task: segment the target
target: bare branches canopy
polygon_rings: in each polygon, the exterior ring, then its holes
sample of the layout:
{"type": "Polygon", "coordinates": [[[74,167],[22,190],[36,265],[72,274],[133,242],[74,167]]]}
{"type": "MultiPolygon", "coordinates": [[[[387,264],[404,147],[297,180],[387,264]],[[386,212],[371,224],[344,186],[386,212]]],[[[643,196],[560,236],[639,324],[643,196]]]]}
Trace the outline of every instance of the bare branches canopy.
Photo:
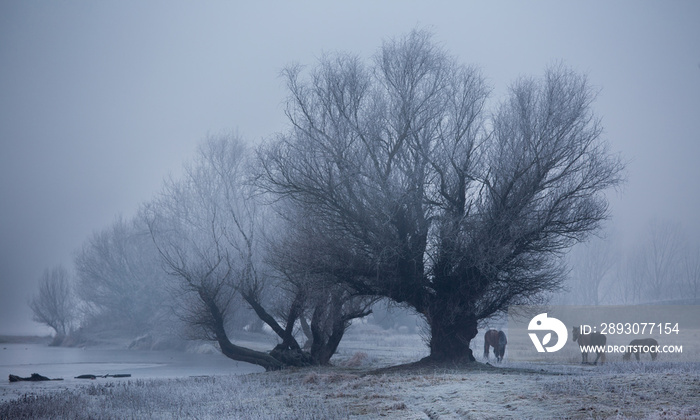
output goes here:
{"type": "Polygon", "coordinates": [[[462,65],[433,42],[429,33],[415,31],[402,38],[387,41],[369,64],[349,54],[325,55],[311,71],[305,74],[299,66],[285,70],[290,93],[286,112],[293,127],[261,150],[261,181],[268,191],[289,198],[311,218],[327,256],[324,270],[361,293],[384,296],[411,306],[424,316],[431,328],[431,356],[437,360],[471,358],[468,343],[475,336],[477,321],[504,310],[508,305],[535,300],[562,283],[561,253],[599,227],[609,213],[603,191],[620,183],[623,166],[618,157],[610,154],[601,138],[601,127],[591,108],[595,94],[584,77],[562,66],[549,68],[542,79],[521,78],[512,85],[508,96],[491,116],[485,111],[489,90],[477,68],[462,65]]]}

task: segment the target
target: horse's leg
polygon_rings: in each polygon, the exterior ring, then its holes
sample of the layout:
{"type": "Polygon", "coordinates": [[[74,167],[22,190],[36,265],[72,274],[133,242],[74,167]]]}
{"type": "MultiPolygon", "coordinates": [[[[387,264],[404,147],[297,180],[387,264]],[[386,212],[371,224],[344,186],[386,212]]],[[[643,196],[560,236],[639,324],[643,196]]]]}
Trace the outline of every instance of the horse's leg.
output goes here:
{"type": "Polygon", "coordinates": [[[489,345],[488,341],[485,336],[484,351],[484,357],[487,361],[489,358],[489,345]]]}
{"type": "Polygon", "coordinates": [[[639,363],[640,359],[640,352],[638,351],[634,353],[635,355],[636,362],[637,360],[639,363]]]}

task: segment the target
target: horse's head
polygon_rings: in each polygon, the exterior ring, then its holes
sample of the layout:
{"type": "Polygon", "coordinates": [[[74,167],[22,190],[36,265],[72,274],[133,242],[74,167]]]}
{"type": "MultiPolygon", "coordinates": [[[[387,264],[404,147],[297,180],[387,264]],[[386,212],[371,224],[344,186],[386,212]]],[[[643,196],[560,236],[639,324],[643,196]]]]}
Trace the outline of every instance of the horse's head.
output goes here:
{"type": "Polygon", "coordinates": [[[572,339],[575,343],[579,337],[580,335],[580,326],[574,326],[572,329],[572,339]]]}
{"type": "Polygon", "coordinates": [[[631,352],[626,352],[623,356],[623,361],[629,361],[631,357],[631,352]]]}

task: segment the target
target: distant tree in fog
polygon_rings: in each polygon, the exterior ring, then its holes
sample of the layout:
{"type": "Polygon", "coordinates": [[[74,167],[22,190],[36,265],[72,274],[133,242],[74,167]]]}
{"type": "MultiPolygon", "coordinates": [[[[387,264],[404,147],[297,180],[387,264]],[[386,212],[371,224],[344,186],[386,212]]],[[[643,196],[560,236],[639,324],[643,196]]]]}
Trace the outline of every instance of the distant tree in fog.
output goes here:
{"type": "Polygon", "coordinates": [[[153,243],[146,224],[139,217],[129,221],[120,217],[109,227],[94,233],[84,244],[76,256],[74,261],[78,280],[77,294],[85,304],[85,328],[88,333],[94,330],[119,335],[140,335],[163,327],[169,312],[165,278],[166,274],[161,267],[159,254],[153,243]]]}
{"type": "Polygon", "coordinates": [[[647,299],[652,301],[678,297],[678,286],[682,273],[681,269],[682,257],[685,247],[685,238],[680,224],[661,220],[652,220],[649,224],[644,240],[640,242],[632,258],[639,272],[639,279],[644,285],[647,299]]]}
{"type": "Polygon", "coordinates": [[[610,303],[615,304],[630,304],[639,303],[642,299],[642,294],[644,287],[642,280],[641,268],[634,258],[627,254],[623,254],[615,267],[613,274],[613,279],[607,292],[610,297],[610,303]]]}
{"type": "Polygon", "coordinates": [[[535,302],[561,285],[565,268],[561,257],[572,245],[587,238],[609,214],[603,191],[619,184],[623,167],[618,157],[611,155],[600,137],[602,129],[591,108],[595,95],[586,78],[562,67],[550,68],[541,79],[521,78],[512,85],[507,97],[490,118],[484,107],[490,90],[477,69],[460,64],[433,42],[429,33],[414,31],[408,35],[385,43],[370,66],[351,54],[325,55],[307,77],[299,66],[289,67],[285,72],[290,95],[286,109],[292,127],[260,151],[260,183],[267,191],[290,200],[305,211],[321,242],[315,271],[328,281],[340,283],[357,294],[384,297],[413,308],[425,318],[430,329],[430,359],[441,361],[474,360],[468,345],[476,335],[479,321],[503,312],[509,305],[535,302]]]}
{"type": "Polygon", "coordinates": [[[700,296],[700,247],[697,246],[693,247],[689,247],[683,259],[683,271],[682,296],[694,299],[696,302],[700,296]]]}
{"type": "Polygon", "coordinates": [[[572,292],[579,304],[598,305],[603,301],[610,302],[610,297],[604,296],[607,290],[603,286],[609,278],[619,260],[619,255],[615,250],[610,239],[593,238],[590,242],[580,245],[573,249],[570,255],[571,273],[570,272],[572,292]]]}
{"type": "Polygon", "coordinates": [[[39,282],[39,288],[37,294],[32,297],[29,303],[30,308],[32,309],[34,321],[41,323],[50,327],[56,332],[56,336],[54,340],[54,344],[60,344],[71,328],[76,318],[76,304],[68,272],[63,266],[57,266],[50,270],[46,268],[39,282]]]}

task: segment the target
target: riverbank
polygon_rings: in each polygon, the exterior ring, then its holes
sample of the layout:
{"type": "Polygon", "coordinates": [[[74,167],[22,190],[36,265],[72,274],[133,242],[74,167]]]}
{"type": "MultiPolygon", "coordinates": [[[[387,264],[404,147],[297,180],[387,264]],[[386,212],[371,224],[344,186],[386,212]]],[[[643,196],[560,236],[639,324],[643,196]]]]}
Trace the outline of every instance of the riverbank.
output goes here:
{"type": "Polygon", "coordinates": [[[477,418],[481,419],[564,418],[700,419],[700,375],[696,366],[645,364],[629,365],[615,364],[599,369],[588,367],[565,373],[554,371],[511,368],[413,370],[409,368],[381,373],[367,368],[356,369],[343,367],[298,369],[236,376],[232,375],[184,378],[95,382],[56,392],[25,396],[0,406],[0,418],[58,418],[81,419],[93,418],[212,419],[364,419],[377,418],[398,419],[477,418]]]}

